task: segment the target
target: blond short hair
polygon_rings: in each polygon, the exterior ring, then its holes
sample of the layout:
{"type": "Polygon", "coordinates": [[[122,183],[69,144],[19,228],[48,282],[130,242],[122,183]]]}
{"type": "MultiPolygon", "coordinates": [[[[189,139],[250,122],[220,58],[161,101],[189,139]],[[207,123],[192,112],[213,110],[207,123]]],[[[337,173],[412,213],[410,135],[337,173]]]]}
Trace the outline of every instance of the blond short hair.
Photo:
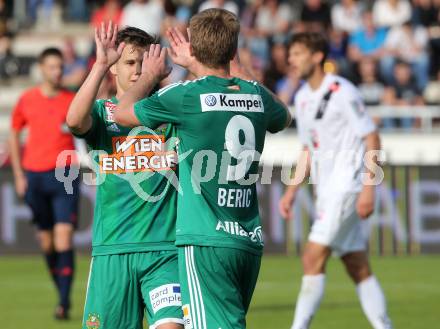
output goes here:
{"type": "Polygon", "coordinates": [[[240,25],[237,16],[227,10],[214,8],[205,10],[193,16],[190,21],[189,25],[189,29],[191,37],[190,41],[193,54],[198,61],[204,65],[211,68],[218,68],[227,65],[234,57],[236,53],[238,45],[238,38],[240,29],[240,25]]]}

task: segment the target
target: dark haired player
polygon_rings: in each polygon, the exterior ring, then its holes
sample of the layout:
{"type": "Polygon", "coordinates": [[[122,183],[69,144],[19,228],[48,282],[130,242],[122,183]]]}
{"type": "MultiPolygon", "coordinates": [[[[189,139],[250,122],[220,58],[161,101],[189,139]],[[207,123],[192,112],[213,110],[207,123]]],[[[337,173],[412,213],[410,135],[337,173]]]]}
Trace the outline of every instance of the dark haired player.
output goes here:
{"type": "Polygon", "coordinates": [[[358,91],[350,82],[338,76],[324,73],[323,67],[328,51],[328,43],[320,33],[300,33],[293,36],[289,49],[289,64],[305,82],[295,97],[295,107],[299,138],[304,146],[297,165],[294,181],[287,189],[280,203],[280,213],[287,219],[291,218],[292,206],[301,183],[310,175],[313,180],[316,198],[316,216],[302,257],[304,273],[301,289],[298,299],[292,329],[308,329],[312,319],[318,308],[324,292],[326,263],[332,252],[338,255],[344,264],[348,273],[357,286],[357,290],[363,310],[374,329],[387,329],[392,327],[387,313],[385,297],[379,284],[370,267],[366,250],[366,241],[362,233],[361,220],[368,217],[374,210],[375,179],[379,178],[379,169],[376,152],[380,150],[380,139],[376,128],[367,113],[358,91]],[[366,151],[371,155],[363,161],[366,151]]]}
{"type": "Polygon", "coordinates": [[[67,118],[67,124],[78,137],[84,138],[91,150],[102,152],[94,157],[98,183],[93,230],[92,257],[83,322],[83,329],[102,327],[108,329],[141,329],[145,311],[150,329],[179,329],[183,327],[177,257],[177,250],[174,246],[177,192],[163,175],[154,171],[176,169],[173,164],[161,168],[153,165],[154,160],[165,154],[173,155],[174,151],[162,149],[155,153],[152,146],[163,145],[173,134],[173,128],[167,124],[154,132],[141,129],[136,133],[130,128],[115,123],[114,116],[119,99],[138,80],[142,70],[147,72],[146,94],[169,73],[165,64],[165,52],[160,53],[160,46],[155,44],[154,38],[138,28],[127,27],[120,31],[110,23],[106,29],[103,23],[100,30],[95,30],[96,62],[71,104],[67,118]],[[117,90],[116,96],[106,100],[95,100],[99,86],[108,71],[115,77],[117,90]],[[137,179],[147,172],[153,174],[145,179],[137,179]],[[159,198],[154,202],[143,194],[159,198]]]}

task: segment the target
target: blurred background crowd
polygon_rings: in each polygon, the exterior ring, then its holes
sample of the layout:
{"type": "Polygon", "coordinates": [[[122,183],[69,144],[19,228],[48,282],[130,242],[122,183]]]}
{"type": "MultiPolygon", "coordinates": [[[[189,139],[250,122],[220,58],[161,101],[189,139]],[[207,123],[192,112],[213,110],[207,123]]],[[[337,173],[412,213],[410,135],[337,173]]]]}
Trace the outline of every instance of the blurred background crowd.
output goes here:
{"type": "MultiPolygon", "coordinates": [[[[35,68],[35,60],[41,48],[55,41],[62,48],[65,58],[65,85],[74,90],[79,87],[94,61],[92,27],[103,21],[111,20],[121,25],[135,26],[157,36],[165,46],[164,32],[168,26],[179,26],[184,32],[190,18],[194,13],[212,7],[222,7],[239,15],[242,26],[242,36],[240,42],[240,59],[251,70],[256,78],[275,92],[285,103],[292,105],[297,91],[301,83],[290,69],[287,62],[289,38],[293,33],[306,30],[319,31],[326,34],[330,43],[330,55],[325,67],[326,71],[342,75],[352,81],[358,86],[366,104],[373,108],[382,107],[397,114],[383,116],[377,120],[383,130],[392,129],[413,129],[422,126],[422,116],[414,115],[414,111],[428,111],[430,105],[436,106],[440,104],[440,0],[388,0],[366,1],[345,0],[335,1],[307,0],[303,1],[289,0],[112,0],[0,0],[0,68],[1,88],[16,85],[18,80],[20,87],[39,80],[35,68]],[[398,115],[399,111],[411,111],[410,115],[398,115]]],[[[176,67],[166,83],[185,79],[187,73],[176,67]]],[[[100,97],[107,97],[113,93],[112,80],[107,80],[101,88],[100,97]]],[[[5,89],[0,94],[0,112],[3,103],[1,97],[9,97],[5,89]]]]}

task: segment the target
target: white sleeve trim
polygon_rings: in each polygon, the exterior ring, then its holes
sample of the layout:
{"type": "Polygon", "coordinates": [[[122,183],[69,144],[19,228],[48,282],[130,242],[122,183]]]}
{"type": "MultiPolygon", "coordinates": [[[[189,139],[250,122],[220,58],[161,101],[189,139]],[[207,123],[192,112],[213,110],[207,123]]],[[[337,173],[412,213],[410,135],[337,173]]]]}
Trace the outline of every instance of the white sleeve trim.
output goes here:
{"type": "Polygon", "coordinates": [[[184,322],[183,319],[179,318],[164,318],[155,322],[153,325],[149,326],[149,329],[155,329],[159,326],[166,323],[173,323],[182,324],[183,326],[184,322]]]}

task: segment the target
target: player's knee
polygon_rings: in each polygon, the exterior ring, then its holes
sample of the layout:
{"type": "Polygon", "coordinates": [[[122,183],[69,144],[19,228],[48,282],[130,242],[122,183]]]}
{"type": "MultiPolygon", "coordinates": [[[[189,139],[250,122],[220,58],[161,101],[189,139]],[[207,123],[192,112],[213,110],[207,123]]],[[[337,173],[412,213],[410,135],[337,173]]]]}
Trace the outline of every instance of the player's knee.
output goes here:
{"type": "Polygon", "coordinates": [[[363,259],[350,259],[348,260],[344,260],[345,265],[347,272],[352,279],[355,283],[358,283],[366,279],[370,276],[372,275],[371,270],[367,261],[363,259]]]}
{"type": "Polygon", "coordinates": [[[72,249],[72,243],[70,239],[60,238],[62,237],[56,237],[54,240],[54,249],[58,252],[68,251],[68,250],[72,249]]]}
{"type": "Polygon", "coordinates": [[[325,269],[325,263],[324,258],[309,252],[305,252],[302,257],[302,261],[304,272],[305,274],[310,275],[314,275],[322,273],[324,273],[325,269]]]}
{"type": "Polygon", "coordinates": [[[351,275],[352,278],[354,282],[359,283],[364,280],[368,278],[372,274],[368,265],[363,264],[365,265],[355,267],[352,272],[351,275]]]}
{"type": "Polygon", "coordinates": [[[38,232],[37,236],[40,246],[40,247],[44,253],[48,253],[52,252],[54,248],[52,235],[50,231],[41,231],[39,232],[38,232]]]}
{"type": "Polygon", "coordinates": [[[73,247],[72,246],[73,226],[70,224],[56,224],[54,230],[54,246],[56,251],[60,252],[69,250],[73,247]]]}

